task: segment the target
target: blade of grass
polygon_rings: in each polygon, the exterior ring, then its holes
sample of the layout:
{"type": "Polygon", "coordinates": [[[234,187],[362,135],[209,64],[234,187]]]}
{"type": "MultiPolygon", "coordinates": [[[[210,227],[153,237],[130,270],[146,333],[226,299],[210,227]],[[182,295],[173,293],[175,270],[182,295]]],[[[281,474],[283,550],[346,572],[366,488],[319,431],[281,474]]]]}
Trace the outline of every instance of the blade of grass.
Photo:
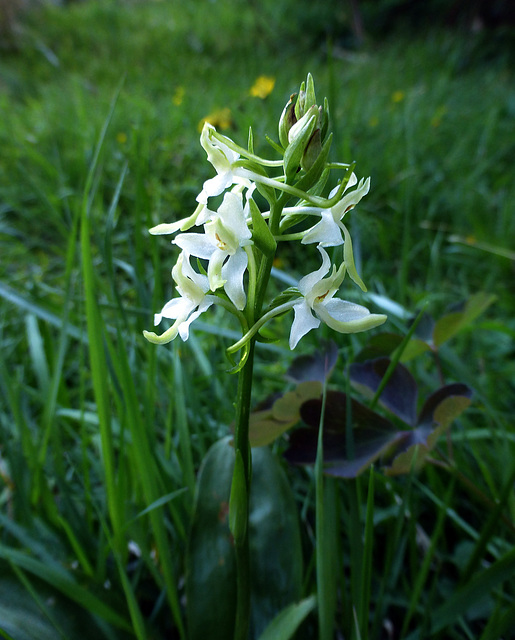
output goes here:
{"type": "Polygon", "coordinates": [[[442,504],[439,505],[439,511],[436,523],[431,538],[430,545],[425,554],[424,559],[416,577],[415,583],[411,589],[411,599],[405,616],[401,633],[401,638],[406,635],[412,617],[420,603],[422,591],[431,569],[435,554],[437,550],[437,544],[442,534],[446,516],[448,512],[450,502],[454,496],[455,484],[454,478],[449,484],[448,490],[442,504]]]}
{"type": "Polygon", "coordinates": [[[15,550],[0,544],[0,557],[22,569],[26,570],[52,586],[90,612],[104,619],[124,631],[131,632],[132,628],[121,615],[102,600],[93,595],[88,589],[78,584],[67,571],[51,566],[32,557],[21,551],[15,550]]]}
{"type": "MultiPolygon", "coordinates": [[[[431,634],[435,634],[445,629],[453,624],[481,601],[487,593],[491,592],[497,588],[504,582],[512,579],[515,571],[515,548],[498,560],[487,569],[477,574],[465,585],[450,595],[443,605],[433,612],[431,634]]],[[[405,640],[419,640],[421,631],[417,630],[407,636],[405,640]]]]}
{"type": "Polygon", "coordinates": [[[372,581],[373,548],[374,514],[374,468],[372,467],[369,474],[369,479],[367,499],[367,503],[363,549],[362,572],[361,594],[359,606],[359,617],[362,640],[366,640],[369,636],[369,618],[372,581]]]}

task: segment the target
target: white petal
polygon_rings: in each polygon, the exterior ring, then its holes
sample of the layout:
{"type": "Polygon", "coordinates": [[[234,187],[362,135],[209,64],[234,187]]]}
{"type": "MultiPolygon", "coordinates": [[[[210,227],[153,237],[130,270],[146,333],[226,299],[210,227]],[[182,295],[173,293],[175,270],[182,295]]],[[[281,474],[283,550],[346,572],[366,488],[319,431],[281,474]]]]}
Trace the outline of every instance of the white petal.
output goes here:
{"type": "Polygon", "coordinates": [[[182,248],[188,255],[192,255],[204,259],[210,259],[211,255],[216,249],[209,237],[204,234],[190,233],[185,234],[179,234],[173,242],[175,244],[182,248]]]}
{"type": "Polygon", "coordinates": [[[304,299],[303,299],[293,305],[294,317],[290,334],[289,343],[290,349],[294,349],[302,337],[308,333],[311,329],[318,328],[320,321],[312,315],[310,307],[304,299]]]}
{"type": "MultiPolygon", "coordinates": [[[[353,186],[357,183],[357,178],[356,176],[353,172],[346,186],[345,185],[344,193],[348,189],[353,186]]],[[[329,195],[329,199],[330,199],[335,196],[338,191],[340,185],[335,186],[329,195]]]]}
{"type": "Polygon", "coordinates": [[[247,267],[248,261],[248,257],[245,250],[241,249],[231,256],[230,256],[222,268],[222,279],[225,280],[224,288],[226,293],[238,310],[244,309],[246,302],[246,296],[243,283],[244,273],[247,267]]]}
{"type": "Polygon", "coordinates": [[[201,192],[196,199],[199,203],[207,204],[208,198],[220,195],[223,191],[234,183],[234,178],[232,173],[230,170],[219,174],[216,176],[205,181],[201,192]]]}
{"type": "Polygon", "coordinates": [[[242,197],[233,192],[225,193],[224,199],[218,210],[219,215],[222,220],[224,225],[232,231],[238,240],[240,246],[244,246],[245,244],[249,244],[252,234],[246,223],[246,218],[242,203],[242,197]]]}
{"type": "Polygon", "coordinates": [[[360,305],[339,299],[333,298],[325,302],[315,305],[315,313],[331,328],[341,333],[355,333],[371,329],[384,323],[387,316],[380,314],[371,314],[368,309],[360,305]]]}
{"type": "Polygon", "coordinates": [[[332,207],[333,216],[337,220],[341,220],[349,210],[353,209],[369,191],[370,185],[370,177],[365,180],[361,179],[357,188],[343,197],[342,200],[332,207]]]}
{"type": "Polygon", "coordinates": [[[199,306],[197,310],[188,317],[185,321],[180,324],[178,328],[178,332],[182,340],[185,341],[189,338],[189,329],[192,322],[196,319],[213,304],[213,296],[207,296],[202,302],[199,306]]]}
{"type": "Polygon", "coordinates": [[[321,213],[321,219],[318,223],[308,230],[302,239],[302,244],[318,243],[324,246],[340,246],[343,242],[342,234],[337,223],[336,223],[330,210],[323,210],[321,213]]]}
{"type": "Polygon", "coordinates": [[[208,265],[207,274],[211,291],[215,291],[226,283],[222,273],[222,267],[229,254],[226,251],[216,248],[213,252],[208,265]]]}
{"type": "Polygon", "coordinates": [[[187,298],[178,297],[170,300],[166,303],[160,313],[154,315],[154,325],[158,325],[163,318],[173,319],[174,320],[182,316],[186,317],[197,305],[187,298]]]}
{"type": "Polygon", "coordinates": [[[329,272],[330,264],[330,260],[326,251],[319,245],[318,248],[322,256],[322,265],[320,269],[305,276],[299,281],[299,289],[304,296],[307,296],[316,284],[329,272]]]}
{"type": "MultiPolygon", "coordinates": [[[[194,283],[197,287],[201,289],[203,293],[207,293],[209,290],[209,285],[207,276],[203,274],[197,272],[192,268],[187,254],[181,254],[187,258],[182,260],[181,270],[183,275],[194,283]]],[[[181,284],[177,281],[176,279],[177,284],[181,284]]]]}

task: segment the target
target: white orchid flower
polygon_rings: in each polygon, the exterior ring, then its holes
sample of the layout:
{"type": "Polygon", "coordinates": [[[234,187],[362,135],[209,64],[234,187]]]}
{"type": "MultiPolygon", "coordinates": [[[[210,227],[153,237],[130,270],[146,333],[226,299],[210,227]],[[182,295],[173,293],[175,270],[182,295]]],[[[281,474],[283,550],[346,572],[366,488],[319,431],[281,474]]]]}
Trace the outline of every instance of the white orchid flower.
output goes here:
{"type": "Polygon", "coordinates": [[[385,322],[387,316],[379,314],[372,314],[363,306],[334,297],[345,276],[346,266],[344,262],[338,270],[334,265],[332,272],[328,277],[324,277],[329,273],[331,263],[328,254],[320,244],[318,248],[322,256],[322,266],[318,270],[307,275],[300,280],[298,287],[303,297],[293,304],[294,315],[289,342],[290,349],[294,349],[300,339],[312,329],[318,327],[322,321],[333,329],[341,333],[354,333],[371,329],[385,322]]]}
{"type": "MultiPolygon", "coordinates": [[[[323,247],[344,245],[344,260],[349,276],[365,292],[366,288],[357,272],[354,261],[351,237],[342,220],[346,213],[356,206],[368,192],[370,187],[370,178],[361,179],[356,189],[347,194],[333,207],[320,211],[321,220],[304,234],[301,244],[317,243],[323,247]]],[[[353,172],[344,191],[357,184],[357,178],[353,172]]],[[[329,199],[336,194],[338,186],[330,194],[329,199]]]]}
{"type": "Polygon", "coordinates": [[[144,336],[151,342],[158,344],[164,344],[170,342],[179,335],[184,342],[188,339],[190,325],[198,316],[209,308],[218,299],[213,295],[206,295],[210,289],[208,277],[194,271],[189,261],[189,255],[182,251],[172,271],[172,276],[177,286],[180,297],[173,298],[165,304],[160,313],[155,314],[153,323],[157,326],[163,318],[174,319],[174,324],[160,336],[153,332],[144,331],[144,336]]]}
{"type": "Polygon", "coordinates": [[[212,220],[204,225],[205,234],[190,233],[178,235],[174,242],[189,254],[209,261],[207,272],[210,289],[214,291],[223,286],[229,298],[238,310],[242,310],[246,303],[246,295],[244,290],[243,279],[248,263],[248,257],[244,247],[252,244],[252,234],[247,224],[246,219],[249,214],[248,203],[243,207],[241,194],[234,192],[228,192],[212,220]]]}
{"type": "Polygon", "coordinates": [[[239,154],[224,143],[218,139],[213,137],[212,134],[215,130],[213,126],[206,122],[203,127],[200,140],[202,146],[206,152],[208,160],[216,170],[217,174],[216,176],[205,181],[201,193],[196,198],[199,203],[203,204],[207,204],[208,198],[222,194],[225,190],[235,184],[240,184],[246,187],[250,187],[251,183],[246,174],[246,169],[232,167],[239,158],[239,154]]]}

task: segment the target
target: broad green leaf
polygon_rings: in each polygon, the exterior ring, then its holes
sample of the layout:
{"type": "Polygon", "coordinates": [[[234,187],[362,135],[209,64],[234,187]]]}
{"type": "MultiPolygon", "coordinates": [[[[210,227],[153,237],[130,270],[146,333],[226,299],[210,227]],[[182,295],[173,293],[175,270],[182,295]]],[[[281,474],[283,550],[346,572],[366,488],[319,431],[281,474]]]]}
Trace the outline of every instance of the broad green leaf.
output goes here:
{"type": "MultiPolygon", "coordinates": [[[[232,476],[235,458],[231,438],[224,438],[211,447],[203,462],[199,473],[190,541],[186,561],[187,620],[189,629],[189,640],[204,640],[209,629],[209,640],[228,640],[233,634],[236,594],[236,572],[233,543],[228,520],[232,476]]],[[[302,579],[302,559],[300,533],[294,497],[284,472],[270,450],[265,447],[252,450],[253,472],[250,496],[249,529],[252,569],[251,599],[252,605],[251,638],[257,638],[278,612],[299,599],[302,579]]]]}

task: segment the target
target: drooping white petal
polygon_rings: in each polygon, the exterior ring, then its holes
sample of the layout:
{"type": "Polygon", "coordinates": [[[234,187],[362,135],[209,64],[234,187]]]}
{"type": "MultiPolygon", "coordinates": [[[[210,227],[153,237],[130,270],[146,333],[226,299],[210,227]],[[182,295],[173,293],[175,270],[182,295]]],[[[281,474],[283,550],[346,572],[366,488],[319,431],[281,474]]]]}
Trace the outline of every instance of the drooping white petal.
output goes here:
{"type": "Polygon", "coordinates": [[[213,304],[216,299],[214,296],[206,296],[199,306],[197,310],[190,315],[187,319],[179,325],[178,330],[179,335],[183,341],[187,340],[189,336],[189,330],[191,325],[194,321],[213,304]]]}
{"type": "Polygon", "coordinates": [[[332,298],[326,302],[322,302],[314,306],[314,311],[321,319],[326,324],[331,328],[341,333],[354,333],[369,330],[382,324],[386,321],[386,316],[381,314],[371,314],[369,310],[363,306],[336,298],[332,298]]]}
{"type": "Polygon", "coordinates": [[[200,203],[192,214],[187,217],[172,223],[163,223],[149,229],[149,233],[153,235],[163,235],[175,233],[180,230],[184,231],[194,226],[203,224],[207,218],[206,208],[205,204],[200,203]]]}
{"type": "Polygon", "coordinates": [[[302,299],[293,306],[294,314],[294,318],[290,333],[289,343],[290,349],[294,349],[302,337],[308,333],[312,329],[317,328],[320,324],[320,320],[314,317],[309,306],[305,300],[302,299]]]}
{"type": "Polygon", "coordinates": [[[154,325],[156,326],[161,322],[162,318],[172,319],[174,320],[180,317],[187,317],[191,310],[196,307],[195,303],[187,298],[178,297],[170,300],[165,304],[160,313],[154,314],[154,325]]]}
{"type": "Polygon", "coordinates": [[[243,280],[245,271],[248,264],[248,257],[245,250],[241,249],[228,258],[227,262],[223,265],[221,273],[222,278],[225,282],[224,289],[232,303],[240,310],[244,309],[246,302],[246,297],[243,280]]]}

